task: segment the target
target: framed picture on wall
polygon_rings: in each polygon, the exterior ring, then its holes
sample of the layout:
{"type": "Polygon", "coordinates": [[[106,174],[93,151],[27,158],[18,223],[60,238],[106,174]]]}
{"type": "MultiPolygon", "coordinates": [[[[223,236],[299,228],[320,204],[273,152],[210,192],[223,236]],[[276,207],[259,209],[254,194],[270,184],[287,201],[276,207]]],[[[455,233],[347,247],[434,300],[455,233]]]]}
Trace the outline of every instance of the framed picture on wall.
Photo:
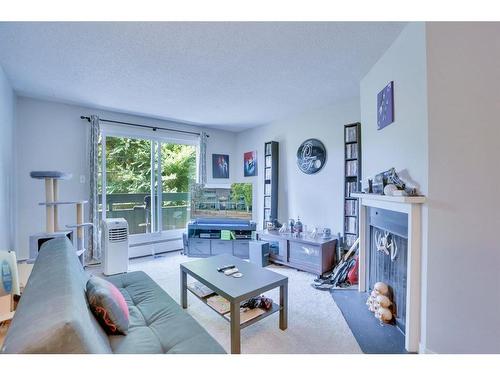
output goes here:
{"type": "Polygon", "coordinates": [[[256,151],[252,151],[248,152],[244,152],[244,176],[247,177],[257,176],[257,160],[256,151]]]}
{"type": "Polygon", "coordinates": [[[212,154],[212,172],[213,178],[223,178],[228,179],[229,177],[229,155],[217,154],[212,154]]]}
{"type": "Polygon", "coordinates": [[[377,122],[378,130],[380,130],[394,122],[394,94],[393,90],[395,82],[391,81],[378,93],[377,98],[377,122]]]}

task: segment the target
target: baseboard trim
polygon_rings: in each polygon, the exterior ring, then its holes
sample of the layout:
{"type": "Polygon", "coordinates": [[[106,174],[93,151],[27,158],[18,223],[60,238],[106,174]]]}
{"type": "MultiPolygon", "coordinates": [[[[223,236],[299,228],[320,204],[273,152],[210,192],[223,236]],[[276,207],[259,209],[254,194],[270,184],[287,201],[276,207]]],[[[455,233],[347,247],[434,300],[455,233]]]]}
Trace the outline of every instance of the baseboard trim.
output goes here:
{"type": "Polygon", "coordinates": [[[419,354],[439,354],[435,352],[434,352],[431,350],[425,347],[426,346],[422,343],[420,343],[419,346],[419,354]]]}

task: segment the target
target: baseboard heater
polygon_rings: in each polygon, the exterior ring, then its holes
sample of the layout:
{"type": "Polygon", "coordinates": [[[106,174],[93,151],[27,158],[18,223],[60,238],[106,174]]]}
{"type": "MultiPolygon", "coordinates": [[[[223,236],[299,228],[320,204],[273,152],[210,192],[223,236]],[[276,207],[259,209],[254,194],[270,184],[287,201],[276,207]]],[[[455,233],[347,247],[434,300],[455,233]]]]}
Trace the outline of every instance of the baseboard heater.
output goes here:
{"type": "MultiPolygon", "coordinates": [[[[178,248],[180,249],[166,250],[168,251],[158,252],[154,254],[155,256],[162,255],[175,252],[179,252],[182,251],[182,248],[178,248]]],[[[130,259],[137,259],[150,257],[153,255],[151,254],[148,254],[144,255],[139,255],[128,258],[130,259]]]]}
{"type": "Polygon", "coordinates": [[[178,237],[180,238],[159,239],[161,240],[148,241],[135,244],[130,244],[129,247],[138,247],[148,245],[156,244],[165,242],[178,241],[182,241],[182,237],[178,237]]]}

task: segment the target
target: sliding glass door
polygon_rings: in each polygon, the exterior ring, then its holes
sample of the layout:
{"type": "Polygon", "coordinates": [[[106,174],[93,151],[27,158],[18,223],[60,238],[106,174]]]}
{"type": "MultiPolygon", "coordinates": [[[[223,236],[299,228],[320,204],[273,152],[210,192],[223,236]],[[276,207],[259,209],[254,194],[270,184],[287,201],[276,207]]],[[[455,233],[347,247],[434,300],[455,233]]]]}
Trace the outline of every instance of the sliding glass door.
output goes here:
{"type": "Polygon", "coordinates": [[[190,218],[190,202],[189,197],[190,185],[195,181],[196,173],[197,148],[195,142],[181,141],[165,138],[152,138],[136,135],[128,135],[115,132],[103,132],[100,151],[101,161],[100,207],[102,219],[122,217],[126,219],[129,225],[131,243],[137,244],[180,237],[182,232],[190,218]]]}
{"type": "Polygon", "coordinates": [[[169,143],[162,142],[158,144],[160,159],[158,165],[160,172],[160,177],[158,183],[161,192],[160,201],[159,230],[166,231],[184,229],[190,218],[190,204],[189,193],[191,184],[195,181],[196,173],[196,147],[192,145],[169,143]]]}
{"type": "Polygon", "coordinates": [[[151,178],[152,164],[151,153],[152,141],[148,140],[109,136],[105,138],[106,157],[104,161],[104,178],[103,189],[106,193],[102,197],[106,210],[102,212],[104,218],[113,218],[122,217],[127,220],[130,234],[150,233],[152,228],[153,218],[151,207],[151,178]]]}

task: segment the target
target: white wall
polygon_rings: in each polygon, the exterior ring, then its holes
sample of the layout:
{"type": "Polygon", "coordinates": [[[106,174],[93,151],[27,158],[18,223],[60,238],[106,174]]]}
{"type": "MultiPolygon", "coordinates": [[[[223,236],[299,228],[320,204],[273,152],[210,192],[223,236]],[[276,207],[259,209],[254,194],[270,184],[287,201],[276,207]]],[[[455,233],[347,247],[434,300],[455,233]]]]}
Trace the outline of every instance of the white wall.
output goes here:
{"type": "Polygon", "coordinates": [[[15,95],[2,67],[0,65],[0,165],[0,250],[14,249],[14,233],[15,227],[13,222],[14,220],[14,158],[13,154],[15,113],[15,95]]]}
{"type": "MultiPolygon", "coordinates": [[[[60,182],[60,199],[88,199],[87,133],[88,123],[80,119],[81,115],[97,114],[103,118],[154,125],[159,127],[178,128],[193,130],[201,130],[196,127],[182,125],[166,121],[157,120],[65,104],[22,97],[17,98],[17,114],[16,155],[18,162],[16,177],[18,194],[17,207],[18,212],[17,221],[16,251],[20,259],[27,258],[29,253],[28,243],[30,234],[45,230],[45,211],[37,204],[44,200],[44,187],[41,181],[31,179],[28,174],[33,170],[61,170],[73,173],[72,180],[60,182]],[[85,184],[80,183],[79,179],[81,175],[85,176],[85,184]]],[[[213,180],[211,169],[211,153],[226,153],[230,155],[230,177],[235,176],[234,151],[236,134],[219,130],[205,129],[210,136],[207,146],[207,151],[209,183],[221,183],[221,180],[213,180]]],[[[75,214],[73,207],[62,207],[60,213],[60,224],[73,223],[75,214]]]]}
{"type": "Polygon", "coordinates": [[[434,352],[447,353],[500,353],[500,248],[498,232],[500,227],[500,205],[497,199],[500,182],[499,166],[500,154],[500,23],[427,23],[427,36],[429,131],[429,223],[427,337],[427,347],[434,352]]]}
{"type": "Polygon", "coordinates": [[[343,143],[343,125],[360,121],[359,100],[355,98],[338,104],[309,111],[300,115],[239,133],[237,137],[236,157],[238,158],[237,180],[241,182],[252,182],[254,186],[254,217],[260,229],[263,225],[264,155],[264,143],[268,141],[278,141],[280,151],[278,221],[287,222],[289,218],[295,218],[300,217],[304,224],[310,228],[319,227],[329,227],[334,232],[342,232],[343,210],[343,160],[344,156],[343,143]],[[314,175],[307,175],[300,172],[296,163],[296,152],[301,143],[309,138],[317,138],[323,142],[327,151],[327,163],[321,171],[314,175]],[[243,153],[257,150],[258,168],[258,177],[244,177],[243,170],[243,153]]]}
{"type": "Polygon", "coordinates": [[[428,176],[427,163],[427,105],[425,23],[410,23],[401,33],[391,46],[360,82],[360,97],[362,132],[362,163],[363,177],[367,178],[392,167],[399,171],[405,170],[404,175],[409,175],[421,192],[426,193],[428,176]],[[395,122],[383,129],[377,131],[377,95],[390,81],[394,81],[394,92],[395,122]]]}

